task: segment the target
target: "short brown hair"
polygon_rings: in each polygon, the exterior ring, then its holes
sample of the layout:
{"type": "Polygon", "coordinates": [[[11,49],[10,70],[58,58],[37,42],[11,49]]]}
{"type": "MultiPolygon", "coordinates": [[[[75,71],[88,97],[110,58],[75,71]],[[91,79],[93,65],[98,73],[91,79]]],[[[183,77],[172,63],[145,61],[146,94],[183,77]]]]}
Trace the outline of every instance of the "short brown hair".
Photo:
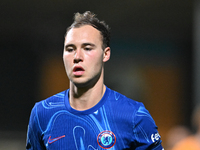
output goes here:
{"type": "Polygon", "coordinates": [[[66,33],[65,37],[66,36],[69,30],[73,28],[78,28],[84,25],[90,25],[97,29],[98,30],[99,30],[102,36],[102,44],[103,42],[102,48],[105,49],[105,48],[110,46],[110,29],[108,25],[103,21],[101,21],[97,18],[95,14],[89,11],[87,11],[82,14],[78,13],[80,12],[75,13],[74,17],[74,21],[67,29],[66,33]]]}

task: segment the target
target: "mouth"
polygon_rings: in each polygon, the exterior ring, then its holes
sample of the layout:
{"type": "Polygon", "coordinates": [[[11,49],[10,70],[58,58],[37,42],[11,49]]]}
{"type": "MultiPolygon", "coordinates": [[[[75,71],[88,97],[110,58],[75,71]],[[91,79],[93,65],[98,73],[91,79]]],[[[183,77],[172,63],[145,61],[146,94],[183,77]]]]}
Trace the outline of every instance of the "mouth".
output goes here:
{"type": "Polygon", "coordinates": [[[73,69],[73,73],[75,76],[79,76],[84,75],[82,74],[86,71],[80,66],[75,66],[73,69]]]}

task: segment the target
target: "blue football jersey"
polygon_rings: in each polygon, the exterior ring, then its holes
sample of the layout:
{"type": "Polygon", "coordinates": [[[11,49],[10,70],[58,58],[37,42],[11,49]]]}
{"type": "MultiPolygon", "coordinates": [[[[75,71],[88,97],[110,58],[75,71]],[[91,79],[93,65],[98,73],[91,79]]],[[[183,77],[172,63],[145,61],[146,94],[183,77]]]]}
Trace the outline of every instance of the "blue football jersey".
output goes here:
{"type": "Polygon", "coordinates": [[[106,87],[106,90],[104,95],[97,105],[85,111],[77,111],[70,106],[68,98],[69,93],[69,89],[37,103],[35,105],[32,110],[28,128],[26,149],[29,150],[101,150],[105,149],[116,150],[162,150],[161,142],[161,138],[157,130],[157,127],[152,117],[142,103],[132,100],[121,94],[106,87]]]}

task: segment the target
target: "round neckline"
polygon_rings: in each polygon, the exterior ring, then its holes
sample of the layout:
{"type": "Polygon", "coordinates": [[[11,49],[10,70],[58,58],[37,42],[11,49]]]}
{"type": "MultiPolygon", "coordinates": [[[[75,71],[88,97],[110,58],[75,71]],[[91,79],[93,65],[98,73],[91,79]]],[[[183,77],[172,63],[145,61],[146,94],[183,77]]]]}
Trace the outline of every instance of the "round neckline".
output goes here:
{"type": "Polygon", "coordinates": [[[90,114],[98,110],[105,102],[108,97],[110,91],[109,88],[106,87],[105,93],[104,94],[101,100],[94,106],[89,109],[81,111],[75,109],[71,107],[70,103],[69,102],[69,91],[70,89],[67,90],[65,94],[64,101],[66,109],[70,112],[77,115],[85,115],[90,114]]]}

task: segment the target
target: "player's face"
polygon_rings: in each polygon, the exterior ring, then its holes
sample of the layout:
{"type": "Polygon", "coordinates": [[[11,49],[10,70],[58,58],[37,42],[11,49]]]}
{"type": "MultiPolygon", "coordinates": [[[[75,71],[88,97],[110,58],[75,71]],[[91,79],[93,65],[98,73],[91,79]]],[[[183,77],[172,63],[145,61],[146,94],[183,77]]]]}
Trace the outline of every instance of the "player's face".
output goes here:
{"type": "Polygon", "coordinates": [[[63,57],[66,72],[70,80],[74,85],[82,87],[87,86],[90,84],[94,84],[95,83],[101,78],[103,78],[103,63],[110,59],[110,48],[108,47],[103,50],[102,47],[102,39],[101,35],[99,31],[93,27],[89,25],[84,25],[84,26],[77,28],[73,28],[69,30],[65,38],[63,57]]]}

